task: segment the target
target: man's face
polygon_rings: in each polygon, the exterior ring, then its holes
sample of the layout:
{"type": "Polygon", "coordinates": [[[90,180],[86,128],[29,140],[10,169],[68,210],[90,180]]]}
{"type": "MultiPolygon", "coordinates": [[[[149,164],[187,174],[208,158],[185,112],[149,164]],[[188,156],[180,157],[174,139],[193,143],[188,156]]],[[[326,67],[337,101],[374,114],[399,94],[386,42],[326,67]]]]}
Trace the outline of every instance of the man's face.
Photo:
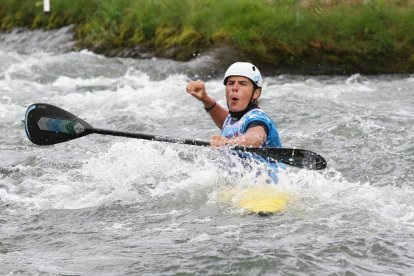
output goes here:
{"type": "MultiPolygon", "coordinates": [[[[246,108],[249,103],[251,99],[254,87],[252,82],[248,78],[240,76],[232,76],[228,78],[227,83],[225,87],[227,103],[230,111],[233,112],[238,112],[242,111],[246,108]]],[[[256,99],[261,95],[255,92],[254,98],[256,99]]]]}

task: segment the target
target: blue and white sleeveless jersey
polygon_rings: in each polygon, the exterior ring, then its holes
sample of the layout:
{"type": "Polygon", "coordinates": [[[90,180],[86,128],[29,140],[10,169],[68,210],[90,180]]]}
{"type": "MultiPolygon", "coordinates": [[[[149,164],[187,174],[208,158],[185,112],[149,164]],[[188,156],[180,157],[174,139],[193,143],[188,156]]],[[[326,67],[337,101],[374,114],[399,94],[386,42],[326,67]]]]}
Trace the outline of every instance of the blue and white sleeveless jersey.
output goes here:
{"type": "MultiPolygon", "coordinates": [[[[251,110],[244,114],[240,120],[234,121],[229,114],[224,122],[221,135],[227,138],[231,138],[236,137],[242,135],[247,132],[250,127],[259,126],[263,126],[265,129],[267,134],[267,138],[261,147],[273,147],[278,148],[282,147],[276,125],[272,120],[264,111],[259,108],[256,108],[251,110]]],[[[273,180],[273,182],[278,183],[277,175],[278,169],[278,165],[267,161],[263,158],[259,156],[255,156],[254,158],[266,163],[269,169],[269,175],[273,180]]]]}

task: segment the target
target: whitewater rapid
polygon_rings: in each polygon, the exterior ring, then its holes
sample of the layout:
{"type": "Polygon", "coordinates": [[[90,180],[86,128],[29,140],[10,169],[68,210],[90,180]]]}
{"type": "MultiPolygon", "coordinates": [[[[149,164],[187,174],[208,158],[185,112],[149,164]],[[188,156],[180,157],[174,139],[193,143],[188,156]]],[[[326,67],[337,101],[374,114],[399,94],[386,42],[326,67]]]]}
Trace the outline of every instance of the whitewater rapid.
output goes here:
{"type": "Polygon", "coordinates": [[[22,33],[2,34],[3,41],[0,45],[0,260],[2,274],[71,274],[75,275],[108,274],[113,275],[148,274],[167,275],[183,273],[206,274],[280,274],[284,275],[346,273],[368,275],[411,274],[414,266],[414,208],[412,202],[414,194],[414,91],[414,77],[409,75],[381,76],[321,76],[287,75],[265,76],[260,106],[277,122],[284,147],[304,148],[317,152],[326,158],[329,167],[323,171],[306,171],[289,167],[281,175],[277,188],[292,197],[285,211],[264,219],[247,213],[228,202],[221,202],[219,194],[223,187],[250,187],[258,184],[254,166],[250,173],[239,174],[244,168],[237,157],[221,154],[213,149],[98,135],[92,135],[57,145],[41,147],[31,144],[25,135],[23,122],[26,109],[31,104],[41,102],[53,104],[69,111],[95,127],[192,139],[207,140],[219,131],[199,103],[185,92],[186,83],[191,79],[203,79],[211,96],[226,106],[221,77],[210,72],[216,72],[214,56],[201,56],[187,63],[158,59],[141,60],[104,57],[85,50],[73,52],[68,29],[55,33],[22,33]],[[230,168],[221,165],[230,160],[234,165],[230,168]],[[44,47],[39,41],[49,41],[44,47]]]}

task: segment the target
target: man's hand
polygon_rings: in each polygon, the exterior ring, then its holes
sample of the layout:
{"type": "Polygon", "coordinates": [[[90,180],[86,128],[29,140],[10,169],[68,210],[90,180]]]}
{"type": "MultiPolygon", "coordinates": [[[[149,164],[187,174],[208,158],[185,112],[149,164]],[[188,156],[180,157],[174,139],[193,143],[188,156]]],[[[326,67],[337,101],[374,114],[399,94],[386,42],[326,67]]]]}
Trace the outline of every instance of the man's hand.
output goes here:
{"type": "Polygon", "coordinates": [[[190,81],[187,85],[186,89],[187,93],[191,94],[192,96],[201,101],[204,102],[206,101],[207,95],[204,82],[200,80],[196,80],[198,81],[190,81]]]}
{"type": "Polygon", "coordinates": [[[219,135],[215,135],[211,137],[210,142],[210,146],[215,147],[222,147],[227,145],[230,140],[230,139],[227,138],[219,135]]]}

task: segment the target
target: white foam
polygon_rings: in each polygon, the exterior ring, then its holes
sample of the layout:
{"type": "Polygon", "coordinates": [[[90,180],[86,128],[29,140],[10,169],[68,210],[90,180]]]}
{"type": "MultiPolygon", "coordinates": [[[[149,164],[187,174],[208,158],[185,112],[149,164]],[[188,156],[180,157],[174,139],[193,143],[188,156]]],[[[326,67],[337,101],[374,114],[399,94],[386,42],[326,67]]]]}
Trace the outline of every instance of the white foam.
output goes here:
{"type": "Polygon", "coordinates": [[[104,77],[99,77],[86,79],[78,77],[74,78],[65,76],[59,76],[53,83],[52,85],[57,88],[64,89],[71,89],[73,90],[78,88],[79,87],[83,87],[81,88],[92,86],[109,86],[115,83],[116,83],[116,79],[112,79],[104,77]]]}
{"type": "MultiPolygon", "coordinates": [[[[329,169],[324,172],[316,172],[303,170],[293,173],[289,173],[288,179],[284,178],[290,183],[285,183],[285,187],[305,199],[307,203],[306,209],[319,213],[321,209],[328,210],[332,213],[340,213],[347,212],[350,214],[363,212],[367,212],[371,217],[373,224],[387,223],[396,227],[414,227],[414,206],[410,203],[414,195],[414,190],[410,187],[376,186],[371,183],[349,182],[338,172],[333,169],[329,169]]],[[[332,221],[333,225],[337,222],[332,221]]],[[[332,219],[336,219],[333,215],[332,219]]]]}

